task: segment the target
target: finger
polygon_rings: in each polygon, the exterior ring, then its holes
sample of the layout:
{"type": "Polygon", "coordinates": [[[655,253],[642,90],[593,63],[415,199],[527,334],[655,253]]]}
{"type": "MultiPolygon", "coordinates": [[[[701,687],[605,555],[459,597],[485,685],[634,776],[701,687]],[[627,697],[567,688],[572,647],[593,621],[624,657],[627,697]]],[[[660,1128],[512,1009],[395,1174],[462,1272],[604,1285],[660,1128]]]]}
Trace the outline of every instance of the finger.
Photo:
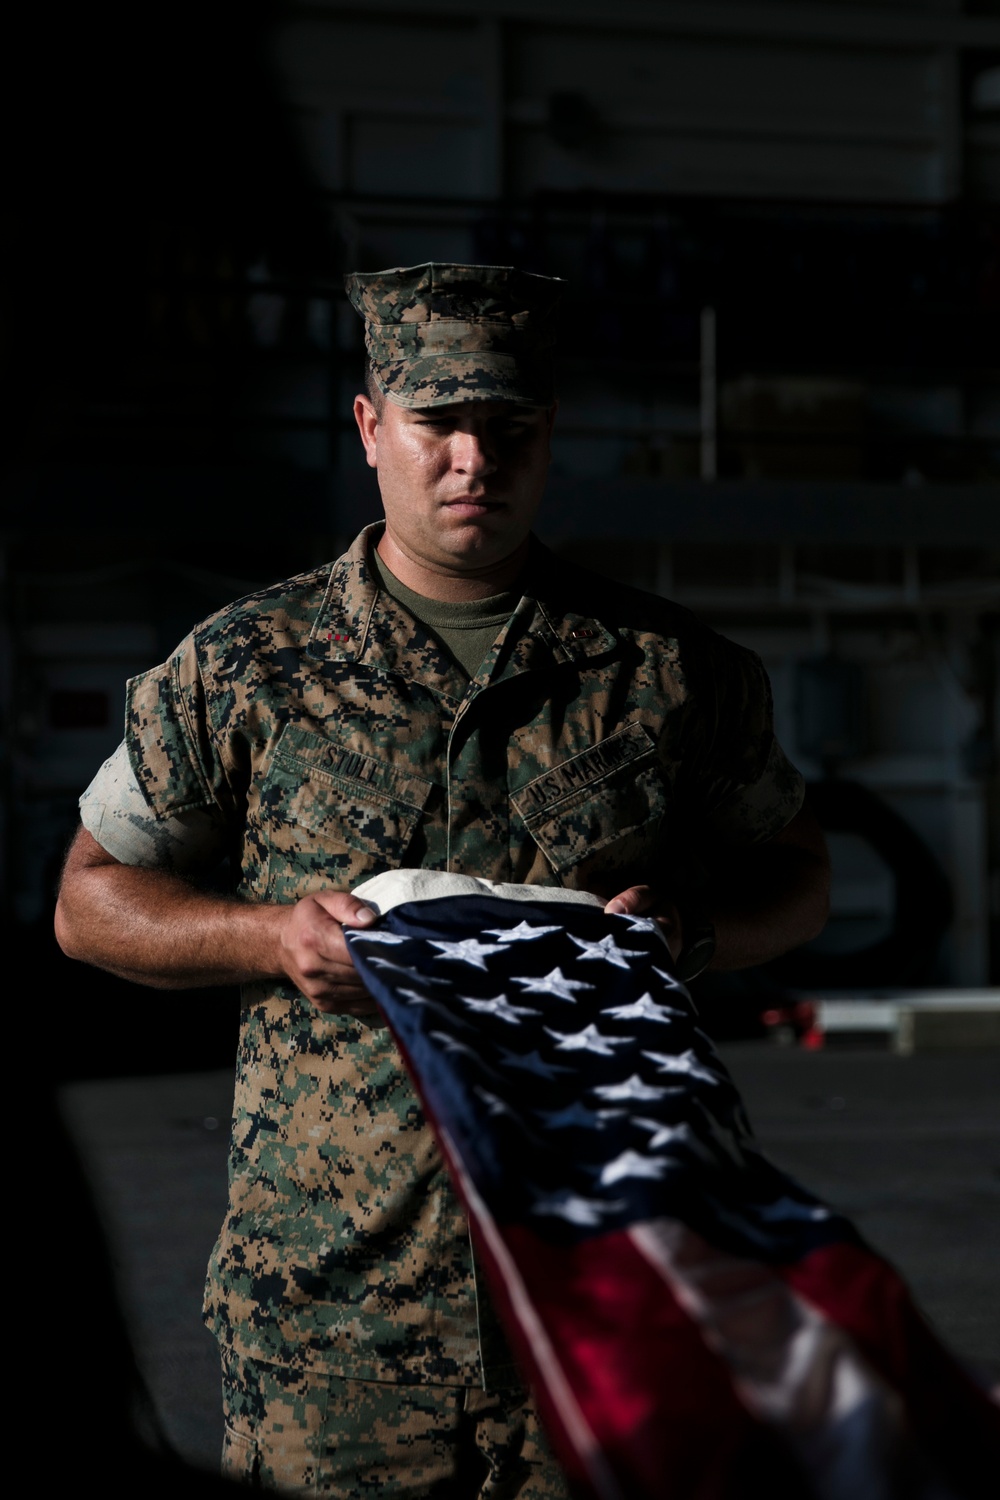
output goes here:
{"type": "Polygon", "coordinates": [[[318,913],[304,913],[296,929],[290,936],[291,955],[305,973],[319,975],[329,973],[334,978],[345,978],[353,971],[353,964],[348,951],[342,925],[319,911],[318,913]]]}
{"type": "Polygon", "coordinates": [[[318,893],[303,898],[292,911],[287,932],[287,942],[301,954],[323,965],[339,964],[353,969],[353,960],[344,939],[344,927],[368,926],[377,916],[368,906],[340,893],[318,893]]]}
{"type": "Polygon", "coordinates": [[[376,920],[377,914],[373,908],[348,892],[321,891],[314,894],[314,899],[327,915],[342,925],[357,926],[369,926],[376,920]]]}
{"type": "Polygon", "coordinates": [[[357,1005],[368,1008],[374,1003],[355,970],[349,966],[328,964],[321,967],[306,965],[294,979],[297,986],[310,1002],[327,1009],[348,1011],[357,1005]]]}
{"type": "Polygon", "coordinates": [[[656,898],[652,889],[646,884],[628,888],[611,899],[604,908],[605,914],[635,915],[650,910],[655,904],[656,898]]]}
{"type": "Polygon", "coordinates": [[[359,1006],[365,1014],[374,1014],[373,1003],[353,965],[353,957],[345,941],[345,925],[364,926],[375,920],[376,912],[347,893],[319,892],[303,898],[288,912],[282,938],[285,972],[300,991],[313,1005],[327,1013],[350,1013],[359,1006]]]}

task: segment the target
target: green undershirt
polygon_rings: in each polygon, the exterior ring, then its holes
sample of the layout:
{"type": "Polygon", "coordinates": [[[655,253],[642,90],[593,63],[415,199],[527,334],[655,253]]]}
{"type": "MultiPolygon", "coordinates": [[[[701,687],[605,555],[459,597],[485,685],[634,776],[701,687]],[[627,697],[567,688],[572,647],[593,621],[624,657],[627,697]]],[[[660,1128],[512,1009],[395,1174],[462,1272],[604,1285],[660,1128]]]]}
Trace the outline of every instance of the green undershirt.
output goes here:
{"type": "Polygon", "coordinates": [[[456,602],[435,600],[415,592],[402,583],[388,568],[376,551],[371,556],[372,567],[381,588],[407,609],[461,667],[470,678],[475,675],[494,642],[501,627],[509,620],[520,600],[520,591],[511,590],[479,600],[456,602]]]}

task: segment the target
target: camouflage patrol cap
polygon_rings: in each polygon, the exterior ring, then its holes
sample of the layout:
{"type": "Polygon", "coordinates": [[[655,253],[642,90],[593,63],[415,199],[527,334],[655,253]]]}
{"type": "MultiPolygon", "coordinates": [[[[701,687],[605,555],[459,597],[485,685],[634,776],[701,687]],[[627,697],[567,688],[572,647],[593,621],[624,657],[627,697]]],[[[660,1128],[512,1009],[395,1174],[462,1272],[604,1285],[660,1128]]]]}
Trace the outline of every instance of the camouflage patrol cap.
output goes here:
{"type": "Polygon", "coordinates": [[[551,353],[554,337],[554,312],[562,281],[508,267],[427,263],[413,267],[347,275],[345,285],[350,302],[365,320],[368,355],[378,388],[394,403],[413,409],[482,400],[503,400],[548,407],[554,399],[551,353]]]}

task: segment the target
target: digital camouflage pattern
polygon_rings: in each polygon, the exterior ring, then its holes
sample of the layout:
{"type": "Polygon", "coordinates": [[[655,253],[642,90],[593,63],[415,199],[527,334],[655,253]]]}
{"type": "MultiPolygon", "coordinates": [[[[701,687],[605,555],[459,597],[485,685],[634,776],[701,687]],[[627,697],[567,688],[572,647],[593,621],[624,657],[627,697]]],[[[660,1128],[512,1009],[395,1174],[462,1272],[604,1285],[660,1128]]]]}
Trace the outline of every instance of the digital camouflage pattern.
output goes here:
{"type": "MultiPolygon", "coordinates": [[[[231,830],[242,900],[290,902],[322,887],[346,890],[386,869],[423,867],[612,895],[638,880],[692,882],[706,850],[767,839],[789,822],[801,803],[802,783],[774,745],[768,680],[756,656],[719,637],[677,606],[563,565],[536,544],[523,581],[525,594],[471,681],[405,609],[376,586],[367,557],[380,528],[372,527],[336,563],[238,601],[195,630],[170,661],[129,684],[127,739],[133,770],[157,816],[206,806],[231,830]]],[[[503,1341],[481,1358],[467,1226],[387,1029],[317,1012],[290,986],[260,984],[245,988],[236,1093],[229,1210],[210,1268],[206,1313],[219,1338],[243,1356],[361,1379],[499,1385],[510,1378],[503,1341]]]]}
{"type": "Polygon", "coordinates": [[[222,1472],[236,1482],[285,1494],[329,1495],[338,1497],[441,1495],[476,1493],[483,1500],[568,1500],[568,1488],[541,1432],[532,1401],[520,1389],[486,1393],[474,1387],[432,1387],[319,1377],[311,1371],[241,1360],[229,1354],[223,1361],[223,1389],[227,1417],[222,1472]]]}
{"type": "Polygon", "coordinates": [[[345,285],[350,302],[365,320],[367,354],[380,391],[404,407],[431,407],[477,400],[502,400],[547,407],[555,400],[551,353],[554,340],[554,312],[562,283],[557,279],[524,272],[514,268],[428,263],[421,266],[347,275],[345,285]]]}

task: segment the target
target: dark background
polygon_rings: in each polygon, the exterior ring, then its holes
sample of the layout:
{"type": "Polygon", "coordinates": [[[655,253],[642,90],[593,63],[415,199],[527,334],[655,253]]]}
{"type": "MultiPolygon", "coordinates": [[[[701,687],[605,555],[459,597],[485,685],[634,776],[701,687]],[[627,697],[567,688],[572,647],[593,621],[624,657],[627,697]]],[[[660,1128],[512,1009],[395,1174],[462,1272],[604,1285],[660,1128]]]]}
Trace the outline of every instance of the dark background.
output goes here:
{"type": "Polygon", "coordinates": [[[5,933],[58,1005],[66,1071],[74,1075],[218,1065],[232,1050],[236,1000],[216,994],[183,998],[198,1027],[160,1023],[181,1005],[65,964],[49,938],[53,890],[80,791],[119,738],[124,677],[160,660],[194,621],[246,589],[333,556],[377,506],[349,418],[360,371],[362,329],[341,294],[342,272],[437,258],[508,263],[564,277],[560,428],[543,536],[567,553],[681,600],[762,653],[773,678],[780,737],[823,801],[835,857],[834,922],[814,953],[715,998],[743,1026],[785,991],[983,986],[997,981],[997,616],[1000,531],[1000,21],[995,4],[926,0],[754,5],[465,5],[179,4],[54,6],[21,19],[13,38],[11,229],[2,298],[7,337],[4,571],[2,833],[5,933]]]}

